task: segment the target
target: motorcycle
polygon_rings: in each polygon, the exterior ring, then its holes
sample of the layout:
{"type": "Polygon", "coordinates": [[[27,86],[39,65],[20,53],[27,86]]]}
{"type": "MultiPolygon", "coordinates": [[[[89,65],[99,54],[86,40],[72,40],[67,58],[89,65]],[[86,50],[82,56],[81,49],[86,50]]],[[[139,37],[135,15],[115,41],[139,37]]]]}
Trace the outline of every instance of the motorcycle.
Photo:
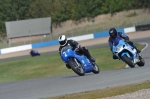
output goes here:
{"type": "Polygon", "coordinates": [[[132,68],[134,68],[136,64],[140,67],[144,66],[145,64],[145,62],[141,55],[142,54],[137,53],[136,49],[130,45],[126,42],[125,42],[122,40],[118,40],[118,42],[115,42],[113,45],[113,51],[112,51],[114,55],[115,55],[119,58],[118,59],[123,61],[127,64],[132,68]]]}
{"type": "Polygon", "coordinates": [[[69,64],[70,68],[77,74],[80,76],[84,76],[86,72],[87,73],[94,72],[92,73],[97,74],[101,71],[100,70],[96,63],[95,62],[91,62],[87,57],[77,51],[74,51],[70,45],[67,46],[63,48],[62,47],[61,53],[61,57],[64,62],[68,64],[69,64]]]}

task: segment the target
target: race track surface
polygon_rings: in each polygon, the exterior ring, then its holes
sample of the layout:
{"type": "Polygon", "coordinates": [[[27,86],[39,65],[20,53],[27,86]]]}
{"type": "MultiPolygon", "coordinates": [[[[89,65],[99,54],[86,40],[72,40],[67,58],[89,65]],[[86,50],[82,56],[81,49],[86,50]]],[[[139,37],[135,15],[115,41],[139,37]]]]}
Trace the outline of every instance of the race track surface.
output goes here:
{"type": "MultiPolygon", "coordinates": [[[[29,80],[15,82],[1,83],[0,84],[0,99],[36,99],[48,97],[61,95],[74,93],[91,90],[100,89],[108,87],[112,87],[114,86],[130,84],[139,82],[147,80],[150,80],[150,51],[150,46],[149,46],[142,52],[143,58],[144,58],[146,63],[144,67],[129,68],[127,69],[125,68],[116,70],[102,71],[98,74],[89,73],[84,76],[81,77],[75,74],[71,75],[62,76],[54,77],[44,78],[29,80]]],[[[149,38],[147,39],[136,40],[135,42],[148,43],[146,44],[150,45],[150,40],[149,38]]]]}

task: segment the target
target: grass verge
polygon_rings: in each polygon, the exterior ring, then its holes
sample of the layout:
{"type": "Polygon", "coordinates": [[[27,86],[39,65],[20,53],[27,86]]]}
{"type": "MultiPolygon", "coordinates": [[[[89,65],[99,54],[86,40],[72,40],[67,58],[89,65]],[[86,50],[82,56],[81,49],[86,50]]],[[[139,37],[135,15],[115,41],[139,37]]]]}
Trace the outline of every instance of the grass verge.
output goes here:
{"type": "MultiPolygon", "coordinates": [[[[55,55],[50,55],[37,57],[33,57],[25,59],[20,59],[13,61],[5,62],[1,62],[0,65],[0,82],[9,82],[14,81],[31,79],[48,77],[53,76],[65,75],[69,74],[73,74],[75,73],[71,70],[66,68],[65,64],[62,61],[59,55],[60,54],[53,54],[55,55]]],[[[101,70],[109,70],[123,68],[125,67],[125,65],[122,61],[116,60],[115,61],[112,59],[112,55],[110,49],[107,47],[102,47],[104,48],[99,48],[90,50],[91,55],[96,59],[97,63],[101,70]]],[[[140,44],[136,44],[136,46],[140,49],[144,47],[145,45],[140,44]]]]}
{"type": "Polygon", "coordinates": [[[98,90],[90,91],[82,92],[80,93],[64,95],[55,97],[47,98],[42,98],[45,99],[98,99],[108,97],[119,95],[126,94],[124,93],[129,93],[144,89],[149,89],[150,87],[150,81],[146,81],[138,83],[134,84],[131,84],[123,86],[120,86],[108,88],[98,90]]]}

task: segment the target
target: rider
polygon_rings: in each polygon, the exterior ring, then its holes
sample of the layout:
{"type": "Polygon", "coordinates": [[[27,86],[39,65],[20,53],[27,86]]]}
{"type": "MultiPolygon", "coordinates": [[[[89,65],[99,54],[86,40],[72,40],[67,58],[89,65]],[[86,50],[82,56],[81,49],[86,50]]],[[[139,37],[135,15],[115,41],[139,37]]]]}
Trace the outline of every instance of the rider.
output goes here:
{"type": "Polygon", "coordinates": [[[40,53],[36,50],[31,49],[30,54],[32,56],[40,56],[40,53]]]}
{"type": "MultiPolygon", "coordinates": [[[[109,43],[110,49],[112,52],[113,44],[113,43],[119,40],[120,39],[124,39],[125,43],[126,42],[137,50],[137,54],[138,53],[142,52],[140,50],[135,47],[137,46],[134,46],[133,42],[130,41],[128,36],[127,36],[124,34],[120,32],[116,32],[118,31],[114,28],[111,28],[109,31],[109,36],[110,36],[108,41],[109,43]]],[[[117,56],[113,54],[113,59],[118,59],[118,57],[117,56]]]]}
{"type": "MultiPolygon", "coordinates": [[[[78,50],[80,53],[85,55],[91,62],[95,62],[95,60],[90,54],[87,48],[83,47],[81,47],[81,45],[77,42],[73,40],[67,40],[67,37],[65,35],[61,35],[58,39],[60,45],[59,49],[59,53],[61,56],[61,52],[62,48],[68,45],[72,46],[73,50],[78,50]]],[[[67,64],[66,65],[66,66],[69,70],[70,66],[67,64]]]]}

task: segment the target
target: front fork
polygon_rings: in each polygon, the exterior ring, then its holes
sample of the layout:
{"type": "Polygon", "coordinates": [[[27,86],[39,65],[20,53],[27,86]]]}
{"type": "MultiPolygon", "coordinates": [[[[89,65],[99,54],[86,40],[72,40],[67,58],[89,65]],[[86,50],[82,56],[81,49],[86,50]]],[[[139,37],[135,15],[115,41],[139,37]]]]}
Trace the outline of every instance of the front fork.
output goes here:
{"type": "Polygon", "coordinates": [[[74,60],[76,62],[77,66],[77,68],[81,68],[81,66],[84,70],[84,67],[80,64],[79,63],[75,57],[74,60]]]}
{"type": "Polygon", "coordinates": [[[137,53],[135,60],[134,58],[134,63],[135,63],[139,62],[142,56],[140,53],[137,53]]]}

